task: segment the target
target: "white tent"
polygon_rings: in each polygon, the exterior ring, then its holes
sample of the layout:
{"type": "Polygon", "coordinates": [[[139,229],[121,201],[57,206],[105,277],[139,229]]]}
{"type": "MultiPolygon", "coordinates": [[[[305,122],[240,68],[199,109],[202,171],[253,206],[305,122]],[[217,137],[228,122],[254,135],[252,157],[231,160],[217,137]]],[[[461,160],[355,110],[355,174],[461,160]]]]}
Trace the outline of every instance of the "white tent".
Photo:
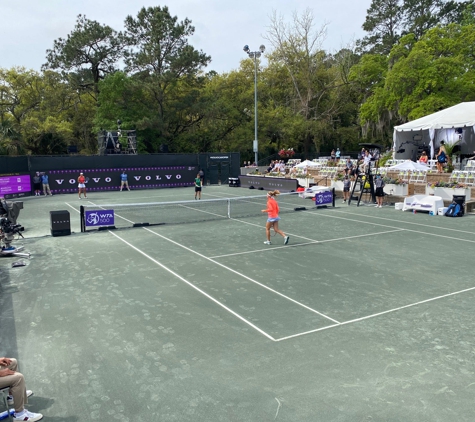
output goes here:
{"type": "Polygon", "coordinates": [[[406,161],[390,167],[388,167],[388,170],[402,170],[421,171],[428,171],[429,167],[423,164],[411,161],[412,160],[406,160],[406,161]]]}
{"type": "Polygon", "coordinates": [[[475,149],[475,102],[465,102],[459,104],[404,124],[394,127],[393,137],[394,157],[399,159],[410,158],[415,161],[416,157],[423,149],[433,157],[435,149],[440,145],[440,141],[444,140],[446,144],[451,145],[460,140],[460,149],[462,154],[471,154],[475,149]]]}
{"type": "Polygon", "coordinates": [[[293,167],[300,168],[317,168],[321,166],[321,164],[319,163],[308,160],[306,160],[300,163],[293,167]]]}

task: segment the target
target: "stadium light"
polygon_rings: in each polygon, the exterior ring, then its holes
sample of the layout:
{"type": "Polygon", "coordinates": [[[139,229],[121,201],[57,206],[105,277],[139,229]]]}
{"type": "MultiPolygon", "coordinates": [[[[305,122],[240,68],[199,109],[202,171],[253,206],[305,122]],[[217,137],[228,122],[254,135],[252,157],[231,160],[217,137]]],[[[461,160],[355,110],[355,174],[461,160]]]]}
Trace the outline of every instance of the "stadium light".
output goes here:
{"type": "Polygon", "coordinates": [[[255,154],[255,162],[258,166],[258,120],[257,97],[257,59],[261,57],[265,50],[264,44],[259,47],[259,51],[252,52],[247,44],[243,49],[249,57],[254,60],[255,69],[254,88],[255,116],[255,138],[253,144],[253,150],[255,154]]]}

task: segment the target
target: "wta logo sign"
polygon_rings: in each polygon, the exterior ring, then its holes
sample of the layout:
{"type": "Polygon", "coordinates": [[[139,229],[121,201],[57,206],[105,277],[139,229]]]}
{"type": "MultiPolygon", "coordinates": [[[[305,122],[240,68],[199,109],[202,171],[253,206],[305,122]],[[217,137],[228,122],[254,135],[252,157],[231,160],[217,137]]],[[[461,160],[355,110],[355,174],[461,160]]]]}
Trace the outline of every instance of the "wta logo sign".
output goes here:
{"type": "Polygon", "coordinates": [[[92,211],[85,211],[85,225],[90,227],[109,226],[114,225],[114,210],[96,210],[92,211]]]}
{"type": "Polygon", "coordinates": [[[331,191],[326,191],[324,192],[320,192],[316,193],[315,198],[315,203],[317,206],[322,205],[332,204],[333,202],[333,195],[331,191]]]}

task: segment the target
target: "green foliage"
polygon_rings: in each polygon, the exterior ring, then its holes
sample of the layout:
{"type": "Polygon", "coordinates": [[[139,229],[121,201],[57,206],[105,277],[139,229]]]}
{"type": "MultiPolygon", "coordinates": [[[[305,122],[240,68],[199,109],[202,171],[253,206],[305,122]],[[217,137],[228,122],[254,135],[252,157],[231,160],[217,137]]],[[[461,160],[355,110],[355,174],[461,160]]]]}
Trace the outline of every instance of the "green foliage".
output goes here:
{"type": "Polygon", "coordinates": [[[123,35],[110,27],[88,19],[82,15],[78,15],[75,28],[65,39],[59,38],[54,41],[53,49],[47,49],[47,62],[42,68],[60,70],[66,75],[72,72],[71,82],[75,81],[78,88],[92,88],[96,91],[98,82],[107,74],[113,71],[118,61],[122,56],[124,45],[123,35]]]}

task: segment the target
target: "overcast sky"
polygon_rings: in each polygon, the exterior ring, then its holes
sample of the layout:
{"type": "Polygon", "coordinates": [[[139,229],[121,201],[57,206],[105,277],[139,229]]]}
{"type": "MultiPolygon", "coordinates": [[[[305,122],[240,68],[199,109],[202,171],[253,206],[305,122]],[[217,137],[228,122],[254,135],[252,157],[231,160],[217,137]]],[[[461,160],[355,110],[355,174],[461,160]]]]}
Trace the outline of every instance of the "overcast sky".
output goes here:
{"type": "Polygon", "coordinates": [[[88,18],[110,26],[118,31],[123,30],[123,21],[128,14],[134,17],[143,6],[168,6],[171,14],[181,20],[187,18],[191,20],[195,30],[195,35],[188,40],[191,45],[211,56],[212,61],[206,70],[215,70],[220,73],[227,72],[238,68],[242,59],[247,57],[241,48],[247,43],[253,51],[257,50],[260,44],[267,44],[264,38],[273,10],[289,21],[293,12],[301,13],[308,8],[312,10],[317,29],[327,22],[327,36],[322,47],[329,52],[334,52],[363,36],[362,24],[372,0],[237,0],[176,0],[165,2],[156,2],[141,0],[0,0],[0,68],[20,66],[37,70],[45,63],[46,49],[52,48],[54,39],[66,36],[73,30],[77,15],[82,14],[88,18]]]}

